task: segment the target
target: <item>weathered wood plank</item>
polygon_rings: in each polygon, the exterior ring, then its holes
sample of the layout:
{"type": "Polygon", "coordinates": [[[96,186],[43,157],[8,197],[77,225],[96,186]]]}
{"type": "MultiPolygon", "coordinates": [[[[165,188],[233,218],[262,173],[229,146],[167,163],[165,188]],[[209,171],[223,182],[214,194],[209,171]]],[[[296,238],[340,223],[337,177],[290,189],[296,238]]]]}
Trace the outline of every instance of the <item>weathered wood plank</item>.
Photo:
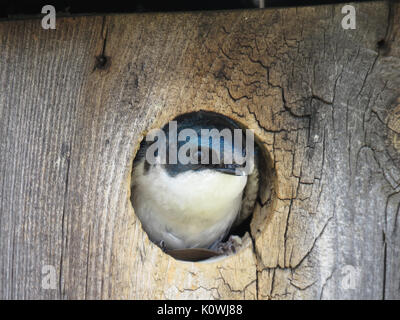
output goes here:
{"type": "Polygon", "coordinates": [[[92,59],[87,59],[98,49],[102,42],[100,35],[102,17],[87,19],[64,19],[59,21],[59,32],[47,32],[41,28],[40,21],[23,21],[0,24],[0,82],[2,86],[0,97],[0,236],[1,298],[60,298],[59,291],[41,289],[42,265],[60,266],[64,229],[62,224],[67,198],[70,148],[75,134],[79,96],[87,77],[93,66],[92,59]]]}
{"type": "Polygon", "coordinates": [[[357,4],[357,30],[341,29],[341,5],[298,8],[224,12],[116,15],[103,17],[59,18],[56,30],[41,30],[39,20],[0,23],[0,143],[0,298],[200,298],[267,299],[320,298],[400,298],[400,234],[399,230],[400,176],[400,128],[398,115],[400,79],[400,6],[382,2],[357,4]],[[151,128],[159,127],[180,113],[201,109],[221,112],[253,128],[270,155],[276,175],[272,198],[256,208],[251,237],[246,238],[241,252],[226,259],[207,263],[190,263],[175,261],[149,242],[133,212],[129,189],[132,160],[144,133],[151,128]],[[54,291],[41,288],[43,264],[56,267],[58,285],[54,291]],[[352,289],[342,285],[349,265],[358,276],[352,289]],[[104,68],[96,68],[96,57],[104,51],[109,60],[104,68]],[[386,45],[376,46],[383,38],[386,45]]]}

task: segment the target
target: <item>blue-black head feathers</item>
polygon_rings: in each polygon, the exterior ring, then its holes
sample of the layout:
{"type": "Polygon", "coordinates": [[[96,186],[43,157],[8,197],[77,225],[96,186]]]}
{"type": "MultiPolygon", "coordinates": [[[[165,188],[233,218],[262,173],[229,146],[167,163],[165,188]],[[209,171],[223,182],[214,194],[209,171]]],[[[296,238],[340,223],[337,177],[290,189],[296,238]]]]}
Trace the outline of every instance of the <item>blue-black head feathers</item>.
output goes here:
{"type": "MultiPolygon", "coordinates": [[[[170,159],[169,148],[166,148],[166,164],[162,164],[169,175],[172,176],[191,170],[203,170],[208,169],[217,170],[224,173],[230,174],[234,174],[236,168],[240,167],[244,167],[245,164],[238,164],[233,161],[232,163],[224,163],[224,153],[225,147],[229,148],[232,152],[240,153],[244,158],[246,155],[246,139],[243,128],[233,120],[223,115],[207,111],[199,111],[180,115],[173,120],[177,122],[177,136],[183,129],[192,129],[197,133],[198,141],[198,153],[199,159],[198,163],[191,163],[183,164],[177,156],[177,163],[171,163],[170,159]],[[201,129],[206,129],[210,130],[215,129],[220,132],[225,129],[229,129],[233,141],[226,141],[223,135],[219,136],[219,157],[216,156],[214,145],[212,140],[206,141],[201,140],[201,129]],[[240,150],[234,150],[235,146],[233,142],[234,132],[235,129],[241,130],[242,134],[241,145],[239,145],[240,150]],[[201,163],[200,158],[204,147],[209,149],[208,155],[209,159],[206,163],[201,163]],[[220,161],[213,163],[213,155],[220,161]],[[227,146],[224,144],[230,144],[227,146]]],[[[146,151],[153,141],[147,141],[143,139],[136,157],[134,161],[139,161],[146,157],[146,151]]],[[[167,123],[162,129],[166,136],[168,142],[169,139],[169,130],[170,123],[167,123]]],[[[190,141],[189,136],[185,141],[177,141],[177,150],[190,141]]],[[[151,164],[145,159],[145,172],[150,168],[151,164]]],[[[258,152],[255,147],[254,152],[258,152]]]]}

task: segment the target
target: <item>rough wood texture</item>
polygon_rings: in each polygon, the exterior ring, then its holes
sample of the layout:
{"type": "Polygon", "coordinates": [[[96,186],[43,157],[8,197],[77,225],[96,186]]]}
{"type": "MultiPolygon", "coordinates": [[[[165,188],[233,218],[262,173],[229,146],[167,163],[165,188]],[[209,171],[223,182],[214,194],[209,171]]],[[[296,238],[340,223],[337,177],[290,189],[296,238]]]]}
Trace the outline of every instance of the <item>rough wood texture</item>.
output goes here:
{"type": "Polygon", "coordinates": [[[357,4],[357,30],[342,30],[341,5],[300,8],[204,13],[114,15],[105,17],[59,18],[56,30],[41,30],[40,20],[0,23],[0,242],[0,297],[6,299],[134,298],[317,299],[346,298],[396,299],[400,298],[400,27],[400,6],[382,2],[357,4]],[[129,188],[132,161],[142,135],[151,128],[159,127],[180,113],[201,109],[221,112],[253,128],[270,155],[276,176],[272,181],[275,191],[258,205],[252,225],[252,236],[245,239],[243,249],[237,254],[226,259],[205,263],[187,263],[174,260],[150,243],[132,209],[129,188]],[[59,283],[56,290],[46,290],[41,287],[43,265],[55,265],[59,283]],[[356,271],[357,278],[352,289],[343,284],[349,265],[356,271]],[[110,60],[103,69],[95,67],[96,57],[103,52],[110,60]]]}

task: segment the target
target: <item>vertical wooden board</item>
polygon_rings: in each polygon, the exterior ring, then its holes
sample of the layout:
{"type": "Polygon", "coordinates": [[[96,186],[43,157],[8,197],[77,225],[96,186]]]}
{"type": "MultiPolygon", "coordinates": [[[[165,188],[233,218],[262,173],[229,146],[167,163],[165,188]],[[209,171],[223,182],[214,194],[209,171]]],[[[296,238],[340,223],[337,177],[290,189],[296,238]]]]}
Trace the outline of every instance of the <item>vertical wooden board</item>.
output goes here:
{"type": "Polygon", "coordinates": [[[38,21],[1,23],[0,80],[7,85],[6,94],[0,94],[0,200],[1,296],[5,298],[127,298],[282,299],[315,298],[399,298],[399,186],[400,182],[396,100],[399,96],[399,6],[382,3],[356,4],[357,30],[342,30],[341,6],[222,12],[166,14],[142,14],[57,19],[57,30],[40,30],[38,21]],[[262,198],[256,209],[251,235],[245,237],[242,251],[225,259],[203,263],[180,262],[166,255],[149,241],[134,213],[130,201],[130,177],[132,161],[141,139],[149,129],[159,127],[179,114],[200,109],[221,112],[252,128],[270,155],[276,177],[269,178],[274,190],[270,199],[262,198]],[[59,282],[56,290],[42,290],[42,264],[55,265],[59,282]],[[344,282],[349,267],[356,277],[354,288],[348,288],[344,282]],[[103,52],[109,60],[103,68],[95,68],[96,57],[103,52]],[[388,46],[379,49],[376,44],[383,39],[388,46]]]}
{"type": "Polygon", "coordinates": [[[1,297],[6,299],[25,298],[60,298],[59,290],[41,290],[42,266],[52,264],[60,274],[63,237],[63,219],[67,198],[70,152],[76,125],[76,112],[80,108],[77,102],[87,77],[93,67],[92,56],[102,42],[100,35],[102,17],[86,19],[58,19],[58,31],[51,32],[41,29],[40,20],[32,21],[4,22],[0,24],[0,81],[2,88],[0,95],[0,268],[1,297]]]}

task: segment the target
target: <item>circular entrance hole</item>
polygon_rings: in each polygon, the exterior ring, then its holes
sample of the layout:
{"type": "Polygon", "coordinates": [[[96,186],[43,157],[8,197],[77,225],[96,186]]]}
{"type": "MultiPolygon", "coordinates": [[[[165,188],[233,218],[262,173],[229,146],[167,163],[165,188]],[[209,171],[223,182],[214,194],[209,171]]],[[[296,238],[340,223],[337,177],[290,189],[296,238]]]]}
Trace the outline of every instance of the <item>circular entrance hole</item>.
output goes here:
{"type": "Polygon", "coordinates": [[[179,260],[190,261],[202,261],[214,257],[234,254],[241,248],[242,240],[247,232],[251,234],[250,225],[252,221],[254,209],[257,203],[265,204],[271,195],[272,171],[268,154],[252,130],[223,115],[206,111],[199,111],[181,115],[165,124],[163,128],[151,130],[142,141],[133,163],[131,187],[131,200],[134,210],[150,240],[158,246],[166,253],[179,260]]]}

